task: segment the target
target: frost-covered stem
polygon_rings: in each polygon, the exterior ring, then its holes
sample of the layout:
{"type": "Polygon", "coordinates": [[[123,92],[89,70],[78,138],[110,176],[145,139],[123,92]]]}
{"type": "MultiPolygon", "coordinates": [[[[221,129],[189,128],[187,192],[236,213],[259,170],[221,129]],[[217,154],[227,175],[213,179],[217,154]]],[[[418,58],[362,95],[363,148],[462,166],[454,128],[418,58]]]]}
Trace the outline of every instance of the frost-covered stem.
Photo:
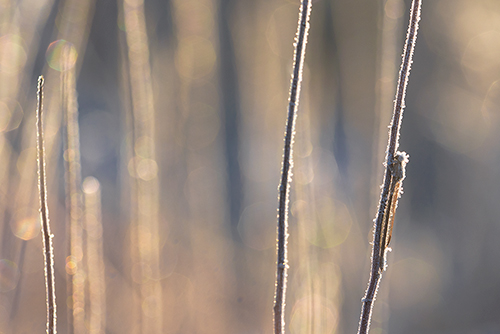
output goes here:
{"type": "Polygon", "coordinates": [[[386,158],[386,167],[377,215],[375,220],[373,246],[372,253],[372,262],[371,273],[367,289],[364,297],[359,325],[358,334],[364,334],[368,333],[371,319],[372,310],[382,273],[385,269],[385,257],[386,249],[388,245],[387,234],[388,229],[393,230],[388,225],[394,215],[401,187],[401,183],[404,178],[404,168],[407,161],[405,153],[397,152],[399,144],[400,129],[402,116],[405,105],[404,100],[409,77],[420,18],[421,4],[422,0],[413,0],[410,13],[410,21],[408,27],[407,35],[402,57],[402,64],[400,70],[392,121],[390,129],[389,139],[386,158]],[[389,201],[391,207],[387,207],[389,201]]]}
{"type": "Polygon", "coordinates": [[[295,130],[295,123],[299,101],[300,90],[301,86],[303,65],[304,61],[309,27],[309,20],[311,9],[311,0],[302,0],[300,9],[297,32],[295,39],[294,64],[290,90],[288,112],[286,128],[281,180],[279,188],[279,198],[278,219],[277,264],[276,287],[274,309],[274,334],[285,334],[285,302],[288,264],[287,263],[288,214],[289,196],[289,188],[292,176],[293,160],[293,146],[295,130]]]}
{"type": "Polygon", "coordinates": [[[53,236],[50,230],[48,205],[47,200],[45,162],[45,156],[43,134],[42,112],[43,108],[43,89],[44,79],[42,75],[38,79],[37,104],[37,152],[38,174],[38,181],[40,201],[40,215],[42,232],[45,268],[47,307],[47,334],[57,334],[56,323],[56,310],[54,274],[54,261],[52,241],[53,236]]]}

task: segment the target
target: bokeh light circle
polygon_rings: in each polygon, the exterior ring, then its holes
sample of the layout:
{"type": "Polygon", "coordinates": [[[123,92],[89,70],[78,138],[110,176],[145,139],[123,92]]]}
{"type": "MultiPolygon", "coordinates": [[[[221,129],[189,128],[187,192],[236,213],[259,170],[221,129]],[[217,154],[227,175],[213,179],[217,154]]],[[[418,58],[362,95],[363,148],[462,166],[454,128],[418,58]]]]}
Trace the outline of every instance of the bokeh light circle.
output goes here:
{"type": "Polygon", "coordinates": [[[139,178],[145,181],[150,181],[156,178],[158,171],[158,167],[156,161],[152,159],[141,159],[138,164],[137,167],[137,174],[139,178]]]}
{"type": "Polygon", "coordinates": [[[84,181],[82,186],[84,193],[89,194],[95,194],[98,190],[99,192],[100,185],[99,181],[95,178],[91,176],[87,177],[86,177],[84,181]]]}
{"type": "Polygon", "coordinates": [[[0,38],[0,72],[12,73],[16,73],[20,71],[24,66],[26,62],[27,58],[27,54],[24,48],[24,40],[18,35],[9,34],[0,38]]]}
{"type": "Polygon", "coordinates": [[[73,256],[68,256],[66,259],[66,264],[65,268],[68,275],[74,275],[77,271],[78,267],[77,266],[77,259],[73,256]]]}
{"type": "Polygon", "coordinates": [[[7,132],[18,128],[23,118],[23,110],[20,104],[17,100],[7,98],[0,100],[0,132],[7,132]]]}
{"type": "Polygon", "coordinates": [[[52,42],[47,49],[46,54],[46,59],[49,66],[53,69],[59,71],[65,71],[70,69],[74,67],[76,63],[78,55],[76,49],[73,44],[63,39],[52,42]]]}
{"type": "Polygon", "coordinates": [[[214,68],[217,57],[213,44],[207,39],[197,36],[192,36],[190,37],[182,38],[179,42],[175,60],[176,67],[177,71],[182,77],[190,79],[200,79],[210,74],[214,68]]]}
{"type": "Polygon", "coordinates": [[[14,218],[11,222],[10,225],[12,231],[15,236],[23,240],[30,240],[38,236],[40,232],[41,228],[39,217],[39,213],[35,210],[25,208],[19,210],[15,213],[14,218]]]}
{"type": "Polygon", "coordinates": [[[352,219],[349,210],[345,204],[341,202],[328,197],[323,197],[318,200],[316,204],[316,215],[315,219],[305,218],[300,225],[306,238],[311,244],[325,249],[337,246],[343,243],[347,238],[350,232],[352,224],[352,219]]]}
{"type": "Polygon", "coordinates": [[[6,129],[10,122],[11,114],[9,107],[8,108],[7,104],[0,100],[0,132],[2,132],[6,129]]]}
{"type": "Polygon", "coordinates": [[[313,295],[309,295],[297,301],[294,306],[292,312],[292,316],[289,327],[291,333],[296,334],[306,333],[312,326],[316,329],[318,333],[328,334],[334,332],[338,322],[338,312],[334,305],[325,300],[321,296],[313,295]]]}
{"type": "Polygon", "coordinates": [[[4,292],[12,290],[17,286],[19,275],[19,270],[17,264],[9,260],[5,259],[0,259],[0,292],[4,292]]]}

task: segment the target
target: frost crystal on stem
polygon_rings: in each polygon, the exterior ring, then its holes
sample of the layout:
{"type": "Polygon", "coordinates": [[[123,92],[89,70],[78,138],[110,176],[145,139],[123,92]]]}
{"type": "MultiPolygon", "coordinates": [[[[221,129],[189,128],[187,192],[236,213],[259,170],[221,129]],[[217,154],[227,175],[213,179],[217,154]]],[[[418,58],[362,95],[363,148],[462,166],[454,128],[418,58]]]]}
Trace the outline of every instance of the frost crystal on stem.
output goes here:
{"type": "Polygon", "coordinates": [[[408,27],[407,35],[402,57],[402,64],[400,70],[392,121],[390,129],[386,160],[386,167],[379,205],[374,225],[374,237],[373,242],[371,272],[367,290],[362,301],[362,307],[359,325],[358,334],[368,334],[372,311],[382,273],[387,268],[386,259],[389,244],[391,240],[397,202],[402,190],[402,182],[405,177],[405,168],[408,158],[406,153],[398,151],[401,122],[405,103],[404,100],[409,77],[420,18],[421,0],[413,0],[410,13],[410,21],[408,27]]]}

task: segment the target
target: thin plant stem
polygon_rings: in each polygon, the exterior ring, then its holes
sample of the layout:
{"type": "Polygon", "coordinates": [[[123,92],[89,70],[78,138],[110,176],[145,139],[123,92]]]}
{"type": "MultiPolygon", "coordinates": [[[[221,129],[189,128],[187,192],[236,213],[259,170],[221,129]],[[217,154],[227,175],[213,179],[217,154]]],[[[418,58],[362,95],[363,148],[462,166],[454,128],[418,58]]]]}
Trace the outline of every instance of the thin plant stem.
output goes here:
{"type": "Polygon", "coordinates": [[[46,289],[47,303],[47,328],[46,332],[49,334],[57,334],[56,321],[56,312],[57,310],[55,297],[54,266],[54,260],[52,240],[53,236],[51,233],[49,221],[49,214],[47,200],[44,141],[43,134],[43,122],[42,117],[43,111],[43,91],[44,79],[42,75],[38,79],[37,104],[37,151],[38,173],[38,182],[40,201],[40,215],[42,232],[45,268],[46,289]]]}
{"type": "Polygon", "coordinates": [[[129,165],[134,172],[132,183],[135,192],[131,194],[131,209],[134,228],[132,234],[138,234],[132,236],[137,243],[134,247],[132,262],[139,271],[140,297],[140,333],[163,333],[163,309],[162,286],[158,278],[160,274],[160,265],[159,212],[159,180],[157,170],[155,138],[155,110],[151,72],[150,55],[146,25],[146,20],[143,2],[134,3],[124,0],[123,8],[126,42],[128,50],[128,58],[132,112],[133,154],[132,160],[129,165]]]}
{"type": "Polygon", "coordinates": [[[63,142],[65,151],[64,156],[66,204],[69,257],[67,257],[67,271],[68,283],[67,291],[71,292],[69,302],[71,306],[71,311],[69,317],[69,333],[82,334],[86,332],[85,325],[85,294],[84,289],[86,277],[83,265],[83,236],[82,223],[83,201],[81,187],[81,168],[77,97],[76,88],[76,77],[75,68],[71,63],[71,48],[67,45],[63,50],[61,80],[65,135],[63,142]]]}
{"type": "Polygon", "coordinates": [[[87,233],[85,252],[86,258],[86,267],[89,296],[89,302],[88,333],[95,334],[104,334],[106,322],[105,283],[105,270],[103,256],[102,222],[101,203],[101,193],[99,181],[93,177],[86,177],[82,185],[85,200],[84,227],[87,233]]]}
{"type": "Polygon", "coordinates": [[[300,91],[302,78],[303,66],[305,56],[309,26],[309,19],[312,5],[311,0],[302,0],[300,8],[298,26],[295,41],[294,61],[292,78],[290,88],[288,112],[286,128],[281,180],[279,188],[279,198],[278,219],[277,264],[276,287],[274,307],[274,334],[285,334],[285,306],[288,262],[287,256],[288,220],[288,212],[290,185],[292,177],[293,161],[293,146],[295,131],[295,124],[299,102],[300,91]]]}
{"type": "Polygon", "coordinates": [[[377,215],[375,220],[371,272],[367,290],[363,299],[358,334],[367,334],[369,329],[373,307],[383,270],[386,270],[386,255],[391,237],[397,203],[402,191],[402,182],[405,177],[405,167],[408,160],[406,153],[398,151],[401,122],[405,104],[404,100],[410,72],[420,18],[421,4],[422,0],[413,0],[411,8],[407,35],[402,57],[402,64],[400,70],[392,121],[390,128],[389,139],[386,158],[386,167],[377,215]]]}

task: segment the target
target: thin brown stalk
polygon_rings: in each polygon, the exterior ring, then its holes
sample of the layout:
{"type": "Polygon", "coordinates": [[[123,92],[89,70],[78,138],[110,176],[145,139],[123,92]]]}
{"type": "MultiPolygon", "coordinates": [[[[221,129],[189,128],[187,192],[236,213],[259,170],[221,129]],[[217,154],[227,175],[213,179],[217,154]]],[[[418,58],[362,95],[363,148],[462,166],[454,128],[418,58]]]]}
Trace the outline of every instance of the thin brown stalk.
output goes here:
{"type": "Polygon", "coordinates": [[[402,64],[400,70],[392,121],[390,129],[386,160],[386,167],[377,215],[375,221],[372,254],[372,262],[371,273],[367,289],[364,297],[359,325],[358,334],[368,334],[372,311],[382,273],[386,268],[386,255],[391,238],[395,212],[402,189],[402,182],[405,177],[405,166],[408,161],[406,153],[397,151],[399,144],[400,129],[403,111],[405,104],[404,100],[409,77],[420,18],[421,0],[413,0],[410,13],[410,20],[402,58],[402,64]]]}
{"type": "Polygon", "coordinates": [[[45,156],[43,132],[43,122],[42,118],[43,102],[43,91],[44,79],[41,75],[38,80],[37,105],[37,143],[38,181],[40,201],[40,215],[42,232],[45,268],[46,287],[47,309],[47,334],[53,334],[57,333],[56,324],[56,309],[54,273],[54,260],[52,240],[53,236],[50,230],[48,205],[47,200],[45,162],[45,156]]]}
{"type": "Polygon", "coordinates": [[[309,27],[309,19],[312,5],[311,0],[302,0],[300,8],[298,26],[295,40],[294,63],[290,90],[287,123],[286,128],[281,180],[279,188],[279,198],[278,219],[277,264],[276,287],[274,309],[274,334],[285,334],[285,306],[288,262],[287,257],[288,217],[289,196],[293,165],[293,146],[295,131],[295,123],[298,109],[303,67],[307,42],[307,38],[309,27]]]}

